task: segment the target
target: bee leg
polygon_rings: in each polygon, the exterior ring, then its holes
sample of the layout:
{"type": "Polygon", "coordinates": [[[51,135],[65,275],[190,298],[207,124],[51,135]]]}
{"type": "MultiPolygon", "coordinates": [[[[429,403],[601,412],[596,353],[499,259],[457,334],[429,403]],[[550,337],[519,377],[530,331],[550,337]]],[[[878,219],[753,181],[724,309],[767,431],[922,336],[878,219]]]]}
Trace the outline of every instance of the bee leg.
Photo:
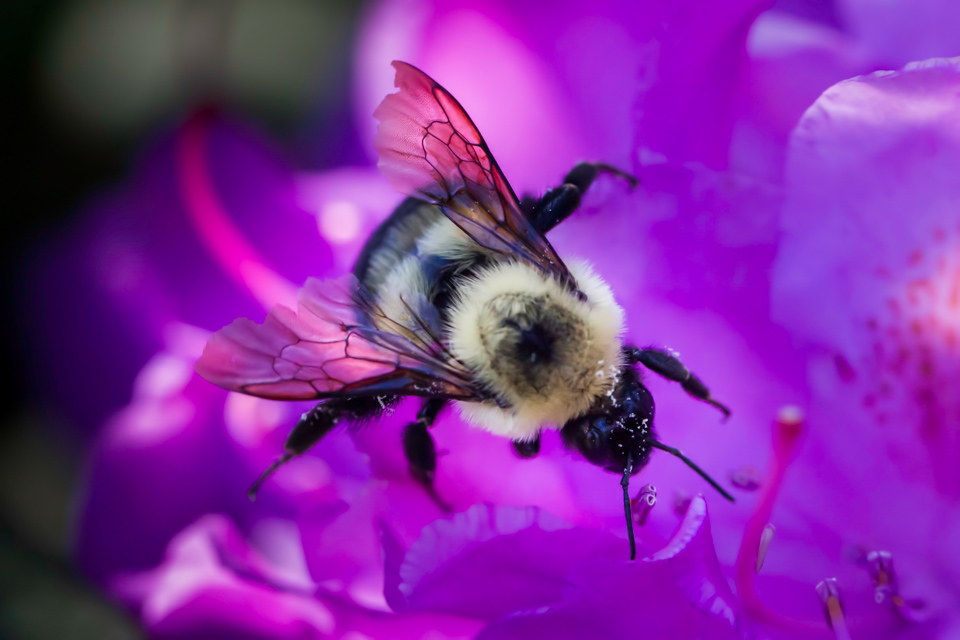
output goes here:
{"type": "Polygon", "coordinates": [[[452,511],[451,507],[439,496],[434,487],[434,482],[437,460],[436,444],[428,430],[446,405],[446,401],[441,399],[430,399],[425,401],[419,413],[416,421],[407,425],[403,432],[403,449],[409,464],[411,476],[425,488],[428,494],[441,510],[447,513],[452,511]]]}
{"type": "Polygon", "coordinates": [[[586,162],[581,162],[574,167],[567,175],[564,179],[564,184],[571,184],[577,187],[581,193],[585,193],[592,183],[600,173],[607,173],[627,180],[631,184],[631,189],[636,188],[639,184],[639,180],[632,175],[615,167],[604,163],[586,162]]]}
{"type": "Polygon", "coordinates": [[[706,385],[696,376],[687,369],[677,357],[664,350],[651,348],[645,349],[640,349],[634,346],[626,346],[624,350],[625,358],[632,364],[640,364],[669,380],[681,383],[681,387],[690,395],[715,407],[723,413],[725,418],[730,417],[730,410],[723,404],[713,399],[706,385]]]}
{"type": "Polygon", "coordinates": [[[303,414],[289,435],[284,446],[284,452],[255,482],[248,491],[248,497],[254,501],[261,486],[279,467],[308,450],[336,426],[346,420],[356,422],[370,419],[377,416],[384,410],[398,403],[398,398],[392,396],[376,398],[342,398],[322,402],[309,411],[303,414]]]}
{"type": "Polygon", "coordinates": [[[528,202],[524,209],[535,228],[544,235],[572,214],[579,206],[582,196],[600,173],[609,173],[627,179],[634,189],[639,182],[636,178],[607,164],[582,162],[574,167],[565,177],[562,185],[547,192],[531,208],[528,202]]]}
{"type": "Polygon", "coordinates": [[[513,446],[516,453],[522,458],[528,459],[534,457],[539,454],[541,445],[540,434],[537,434],[536,439],[524,441],[522,440],[513,441],[513,446]]]}

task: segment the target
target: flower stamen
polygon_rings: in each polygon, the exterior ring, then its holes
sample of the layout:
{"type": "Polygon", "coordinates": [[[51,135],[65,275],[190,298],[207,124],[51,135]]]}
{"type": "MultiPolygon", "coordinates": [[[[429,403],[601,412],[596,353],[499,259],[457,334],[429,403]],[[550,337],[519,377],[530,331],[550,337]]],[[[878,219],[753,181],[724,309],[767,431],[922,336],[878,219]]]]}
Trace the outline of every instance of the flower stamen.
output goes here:
{"type": "Polygon", "coordinates": [[[764,528],[761,534],[759,544],[755,566],[755,573],[759,573],[763,565],[768,548],[776,531],[776,526],[769,522],[764,528]]]}
{"type": "Polygon", "coordinates": [[[867,564],[875,590],[875,600],[879,605],[889,598],[897,607],[905,605],[903,599],[899,596],[896,581],[891,553],[884,551],[872,551],[867,554],[866,559],[867,564]]]}
{"type": "Polygon", "coordinates": [[[828,626],[834,633],[838,640],[852,640],[846,624],[843,605],[835,578],[829,578],[822,581],[816,585],[816,591],[820,599],[828,626]]]}
{"type": "Polygon", "coordinates": [[[644,526],[647,519],[648,515],[657,501],[657,491],[654,485],[648,484],[640,490],[639,494],[632,500],[632,508],[635,520],[639,526],[644,526]]]}
{"type": "Polygon", "coordinates": [[[891,602],[898,614],[905,620],[912,622],[920,622],[925,618],[923,602],[917,601],[907,601],[900,594],[892,556],[888,551],[872,551],[866,554],[864,561],[869,571],[875,592],[875,601],[879,604],[883,604],[885,600],[891,602]]]}
{"type": "MultiPolygon", "coordinates": [[[[773,627],[801,633],[815,632],[823,628],[807,621],[788,618],[767,607],[759,598],[754,581],[760,559],[762,542],[781,485],[787,469],[791,463],[804,426],[804,419],[801,410],[795,407],[784,407],[778,414],[773,426],[773,455],[770,468],[765,479],[761,484],[757,505],[746,526],[735,565],[735,582],[740,599],[745,611],[756,621],[773,627]]],[[[762,551],[765,558],[766,547],[762,551]]]]}

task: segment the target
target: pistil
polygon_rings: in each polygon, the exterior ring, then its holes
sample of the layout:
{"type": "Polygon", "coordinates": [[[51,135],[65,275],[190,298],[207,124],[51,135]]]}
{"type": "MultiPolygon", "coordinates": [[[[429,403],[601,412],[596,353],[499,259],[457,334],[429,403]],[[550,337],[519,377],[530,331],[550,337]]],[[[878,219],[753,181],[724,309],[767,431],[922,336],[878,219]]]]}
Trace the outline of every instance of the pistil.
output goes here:
{"type": "Polygon", "coordinates": [[[795,407],[782,408],[773,424],[773,455],[770,468],[765,479],[760,485],[760,493],[755,510],[747,522],[735,566],[735,583],[743,608],[754,620],[772,627],[803,633],[815,632],[823,628],[810,622],[788,618],[770,609],[760,600],[755,587],[754,576],[762,564],[772,537],[772,531],[768,527],[775,502],[787,469],[791,463],[804,427],[804,419],[801,410],[795,407]]]}

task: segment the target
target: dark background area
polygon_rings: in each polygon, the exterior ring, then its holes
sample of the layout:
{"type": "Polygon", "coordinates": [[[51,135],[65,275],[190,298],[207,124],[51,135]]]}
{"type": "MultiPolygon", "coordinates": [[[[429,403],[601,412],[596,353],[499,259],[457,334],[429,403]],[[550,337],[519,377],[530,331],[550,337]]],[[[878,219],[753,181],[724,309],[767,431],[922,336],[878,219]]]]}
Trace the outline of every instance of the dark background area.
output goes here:
{"type": "Polygon", "coordinates": [[[310,170],[355,161],[342,152],[355,146],[349,97],[351,38],[363,4],[348,1],[255,3],[227,0],[105,2],[66,0],[8,0],[0,4],[0,75],[4,162],[0,235],[0,294],[5,302],[0,321],[3,374],[0,395],[0,638],[140,638],[135,622],[85,582],[70,563],[71,500],[81,485],[84,455],[94,434],[77,428],[43,384],[43,376],[31,359],[30,321],[23,302],[31,292],[31,263],[45,243],[75,222],[85,202],[122,181],[137,153],[156,136],[171,129],[196,104],[213,103],[274,139],[296,168],[310,170]],[[84,37],[84,30],[106,29],[101,39],[123,29],[150,39],[158,12],[188,33],[199,29],[201,46],[183,37],[172,43],[179,66],[157,80],[168,83],[132,106],[124,105],[122,80],[137,69],[115,69],[116,60],[106,59],[84,37]],[[248,37],[258,40],[240,61],[230,59],[225,40],[238,19],[258,25],[248,37]],[[279,87],[270,84],[271,64],[282,65],[284,53],[307,61],[279,87]],[[84,99],[86,91],[103,93],[108,108],[101,119],[84,99]],[[265,62],[256,68],[258,47],[263,47],[265,62]]]}

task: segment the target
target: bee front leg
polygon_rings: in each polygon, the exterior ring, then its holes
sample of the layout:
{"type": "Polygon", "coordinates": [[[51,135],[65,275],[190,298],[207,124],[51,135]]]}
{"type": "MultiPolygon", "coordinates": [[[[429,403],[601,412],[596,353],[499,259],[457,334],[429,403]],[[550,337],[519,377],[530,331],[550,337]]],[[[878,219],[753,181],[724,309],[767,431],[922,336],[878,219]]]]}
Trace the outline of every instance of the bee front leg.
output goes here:
{"type": "Polygon", "coordinates": [[[653,348],[643,349],[633,346],[628,346],[623,348],[626,360],[632,364],[641,364],[652,371],[669,380],[679,382],[684,390],[693,397],[708,403],[723,412],[725,418],[730,417],[730,410],[723,404],[713,399],[708,388],[698,377],[688,370],[678,358],[667,351],[653,348]]]}
{"type": "Polygon", "coordinates": [[[629,180],[632,189],[640,183],[635,177],[610,165],[601,163],[583,162],[575,166],[565,177],[561,186],[550,190],[535,202],[524,201],[523,205],[533,225],[540,233],[545,234],[572,214],[579,206],[582,196],[600,173],[607,173],[629,180]]]}
{"type": "Polygon", "coordinates": [[[398,399],[394,397],[369,398],[358,397],[352,398],[333,399],[321,403],[302,415],[288,437],[284,446],[284,452],[255,482],[248,491],[248,497],[254,501],[262,484],[280,467],[295,457],[304,453],[308,450],[340,423],[346,421],[363,421],[377,417],[383,410],[396,404],[398,399]]]}
{"type": "Polygon", "coordinates": [[[428,430],[433,424],[440,413],[446,407],[446,401],[441,399],[430,399],[425,401],[419,413],[416,421],[407,425],[403,432],[403,449],[409,464],[411,476],[425,488],[428,494],[441,510],[448,513],[452,511],[451,507],[436,493],[434,482],[437,460],[436,444],[428,430]]]}

